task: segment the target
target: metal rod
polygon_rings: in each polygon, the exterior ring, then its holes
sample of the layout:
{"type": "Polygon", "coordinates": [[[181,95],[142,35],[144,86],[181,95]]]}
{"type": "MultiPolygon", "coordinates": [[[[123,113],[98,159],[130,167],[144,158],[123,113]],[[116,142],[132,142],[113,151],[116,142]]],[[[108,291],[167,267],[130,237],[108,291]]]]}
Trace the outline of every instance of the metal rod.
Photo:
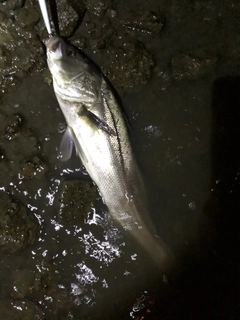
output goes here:
{"type": "Polygon", "coordinates": [[[45,0],[38,0],[39,2],[39,4],[41,11],[44,21],[45,25],[49,35],[52,35],[52,31],[51,29],[49,17],[47,9],[46,2],[45,0]]]}

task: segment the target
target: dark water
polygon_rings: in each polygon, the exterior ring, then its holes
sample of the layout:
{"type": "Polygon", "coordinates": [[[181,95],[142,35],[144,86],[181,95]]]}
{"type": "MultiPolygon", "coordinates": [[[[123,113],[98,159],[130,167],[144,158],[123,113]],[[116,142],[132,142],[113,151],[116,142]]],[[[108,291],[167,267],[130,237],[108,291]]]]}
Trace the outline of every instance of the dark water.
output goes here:
{"type": "Polygon", "coordinates": [[[5,98],[9,114],[16,110],[23,115],[27,125],[32,128],[42,146],[41,153],[47,160],[49,169],[41,180],[16,180],[13,187],[15,196],[26,203],[41,223],[41,234],[38,243],[18,254],[2,256],[0,263],[1,298],[26,298],[39,305],[48,319],[237,319],[239,314],[239,197],[240,79],[239,48],[240,8],[237,1],[205,1],[201,2],[185,1],[183,7],[180,1],[162,2],[162,9],[166,17],[166,26],[160,37],[146,40],[149,49],[153,52],[157,67],[154,76],[147,84],[121,96],[131,127],[134,148],[149,192],[152,209],[152,219],[158,232],[173,252],[176,262],[172,269],[159,274],[154,268],[149,259],[109,216],[99,197],[93,201],[93,209],[86,224],[86,217],[70,222],[61,219],[59,213],[61,188],[66,180],[88,180],[84,174],[78,158],[74,156],[68,163],[62,163],[57,158],[57,152],[61,137],[59,126],[64,120],[51,87],[44,83],[42,75],[26,77],[18,89],[5,98]],[[217,59],[216,65],[202,76],[198,75],[193,79],[176,80],[171,75],[171,58],[179,53],[187,53],[200,50],[217,59]]]}

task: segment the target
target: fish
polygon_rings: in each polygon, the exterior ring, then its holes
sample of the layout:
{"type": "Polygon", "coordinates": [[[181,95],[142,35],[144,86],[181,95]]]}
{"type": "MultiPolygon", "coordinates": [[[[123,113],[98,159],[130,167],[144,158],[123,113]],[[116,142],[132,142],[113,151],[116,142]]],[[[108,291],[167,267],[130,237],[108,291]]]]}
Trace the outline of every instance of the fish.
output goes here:
{"type": "Polygon", "coordinates": [[[163,264],[167,256],[166,244],[156,235],[156,231],[148,213],[147,196],[144,183],[133,150],[129,133],[127,121],[118,98],[109,82],[98,67],[81,51],[59,36],[53,36],[46,42],[47,54],[47,63],[53,79],[53,86],[55,94],[67,124],[67,128],[63,136],[60,146],[60,153],[64,161],[70,159],[74,145],[76,151],[93,182],[97,185],[100,194],[112,217],[118,221],[124,229],[131,233],[134,237],[150,255],[157,264],[163,264]]]}

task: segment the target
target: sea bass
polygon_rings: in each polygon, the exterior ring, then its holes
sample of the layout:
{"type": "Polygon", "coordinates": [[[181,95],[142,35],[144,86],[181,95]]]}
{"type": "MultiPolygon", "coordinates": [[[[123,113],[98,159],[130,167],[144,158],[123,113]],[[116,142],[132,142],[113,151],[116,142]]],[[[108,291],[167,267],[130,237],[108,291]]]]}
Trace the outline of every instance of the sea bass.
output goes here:
{"type": "Polygon", "coordinates": [[[52,73],[54,90],[58,101],[68,126],[63,137],[60,147],[63,160],[70,159],[74,145],[79,156],[88,173],[97,186],[104,201],[108,208],[111,215],[122,225],[124,229],[129,231],[148,252],[156,262],[161,263],[165,260],[165,249],[159,238],[154,237],[155,231],[148,215],[146,195],[142,178],[135,160],[129,137],[128,130],[125,119],[118,102],[108,82],[96,65],[89,60],[84,54],[58,36],[50,37],[46,44],[47,50],[47,60],[50,71],[52,73]]]}

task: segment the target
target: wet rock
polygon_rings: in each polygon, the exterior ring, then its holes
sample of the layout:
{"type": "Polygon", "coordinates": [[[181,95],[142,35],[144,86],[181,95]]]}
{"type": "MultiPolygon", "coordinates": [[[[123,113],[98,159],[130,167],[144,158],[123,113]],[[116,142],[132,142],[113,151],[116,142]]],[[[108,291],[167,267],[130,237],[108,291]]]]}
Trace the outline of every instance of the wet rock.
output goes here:
{"type": "Polygon", "coordinates": [[[15,299],[23,299],[33,292],[32,291],[34,281],[34,277],[35,275],[33,271],[29,269],[25,269],[21,270],[17,269],[12,272],[11,276],[12,282],[12,286],[13,290],[11,294],[11,297],[15,299]]]}
{"type": "Polygon", "coordinates": [[[119,24],[117,20],[118,12],[113,9],[110,1],[105,1],[101,2],[91,0],[86,3],[88,10],[85,14],[81,24],[71,40],[72,43],[85,51],[93,60],[97,62],[109,80],[117,90],[128,91],[135,87],[145,84],[151,78],[153,69],[155,65],[152,54],[147,50],[142,42],[129,39],[129,35],[126,35],[126,29],[132,29],[146,33],[153,33],[158,34],[163,26],[164,17],[160,14],[151,11],[132,13],[119,24]],[[94,51],[96,57],[91,56],[94,51]],[[121,23],[125,26],[123,29],[121,23]]]}
{"type": "Polygon", "coordinates": [[[12,10],[14,10],[22,8],[24,4],[25,0],[6,0],[8,1],[3,1],[1,2],[6,2],[6,5],[12,10]]]}
{"type": "Polygon", "coordinates": [[[4,301],[0,301],[1,319],[8,320],[17,320],[21,319],[28,320],[37,320],[46,319],[44,313],[34,303],[26,299],[11,299],[4,301]]]}
{"type": "Polygon", "coordinates": [[[86,2],[86,6],[89,11],[100,18],[104,16],[106,12],[111,6],[111,0],[87,0],[86,2]]]}
{"type": "Polygon", "coordinates": [[[7,159],[5,151],[1,148],[0,149],[0,184],[1,182],[0,186],[2,189],[5,185],[5,188],[10,182],[12,178],[13,174],[13,173],[10,166],[8,158],[7,159]]]}
{"type": "Polygon", "coordinates": [[[158,164],[158,168],[164,169],[168,167],[169,166],[173,166],[173,167],[177,165],[177,166],[181,165],[181,163],[179,159],[179,154],[178,150],[171,150],[173,149],[169,147],[164,144],[161,151],[162,155],[159,158],[158,164]]]}
{"type": "MultiPolygon", "coordinates": [[[[6,155],[6,153],[3,147],[4,146],[0,147],[0,183],[1,183],[0,187],[6,186],[11,180],[13,174],[10,167],[9,160],[6,155]]],[[[0,113],[0,125],[1,123],[1,118],[2,118],[0,113]]],[[[1,143],[1,139],[0,141],[1,143]]],[[[3,136],[3,133],[2,134],[3,136]]]]}
{"type": "Polygon", "coordinates": [[[18,12],[16,16],[18,23],[22,28],[30,30],[36,25],[40,18],[39,12],[35,9],[32,7],[28,8],[23,8],[20,10],[18,12]]]}
{"type": "MultiPolygon", "coordinates": [[[[85,14],[80,27],[77,30],[73,37],[70,41],[75,45],[79,47],[95,61],[101,68],[110,81],[117,90],[128,91],[135,87],[145,84],[151,78],[153,69],[155,65],[152,54],[145,48],[143,42],[132,40],[131,35],[126,34],[126,27],[123,28],[116,17],[118,16],[118,12],[113,9],[110,2],[100,15],[94,13],[94,5],[99,2],[92,1],[87,4],[90,8],[85,14]],[[93,51],[95,55],[93,58],[93,51]]],[[[158,33],[162,29],[163,17],[150,11],[146,13],[141,11],[135,20],[131,21],[131,15],[123,21],[130,27],[130,21],[132,28],[145,33],[158,33]]]]}
{"type": "Polygon", "coordinates": [[[43,177],[43,176],[47,170],[47,165],[43,160],[38,157],[40,156],[35,155],[33,158],[22,161],[22,166],[21,175],[25,178],[35,178],[39,179],[43,177]]]}
{"type": "Polygon", "coordinates": [[[106,43],[104,39],[90,39],[89,42],[89,46],[90,46],[92,50],[97,50],[104,49],[106,45],[106,43]]]}
{"type": "Polygon", "coordinates": [[[58,16],[60,17],[59,22],[59,28],[61,31],[61,35],[64,36],[68,37],[72,34],[76,27],[78,23],[79,17],[77,13],[71,5],[67,2],[63,0],[61,1],[57,1],[57,8],[58,16]]]}
{"type": "Polygon", "coordinates": [[[20,251],[33,244],[38,239],[39,231],[39,225],[37,220],[33,214],[31,214],[23,204],[15,200],[11,199],[9,195],[5,191],[0,191],[0,253],[14,253],[20,251]]]}
{"type": "Polygon", "coordinates": [[[37,160],[37,158],[33,159],[39,150],[39,145],[37,139],[35,135],[31,129],[26,127],[26,125],[22,116],[18,114],[10,115],[10,116],[0,113],[0,133],[1,153],[0,170],[1,186],[6,186],[12,181],[13,177],[17,178],[18,174],[23,171],[23,167],[26,167],[29,177],[29,165],[27,166],[24,159],[32,159],[33,167],[35,164],[35,169],[32,168],[32,172],[34,175],[34,170],[36,170],[36,176],[41,177],[45,173],[46,169],[46,165],[37,160]]]}
{"type": "Polygon", "coordinates": [[[23,120],[23,119],[20,114],[16,114],[11,116],[8,118],[8,123],[5,128],[4,133],[4,137],[9,140],[11,140],[18,136],[20,132],[22,126],[23,120]]]}
{"type": "Polygon", "coordinates": [[[40,147],[37,139],[34,132],[29,128],[25,127],[26,128],[23,128],[21,132],[17,138],[12,143],[8,144],[8,148],[7,153],[8,158],[12,160],[11,158],[14,157],[14,159],[18,159],[18,161],[21,161],[23,157],[29,157],[33,155],[34,154],[36,154],[40,147]]]}
{"type": "Polygon", "coordinates": [[[63,187],[61,194],[60,205],[60,218],[66,222],[70,222],[71,224],[76,223],[81,225],[86,217],[86,215],[91,209],[91,208],[95,202],[97,197],[99,197],[96,186],[91,182],[85,181],[73,180],[71,181],[65,181],[63,187]]]}
{"type": "Polygon", "coordinates": [[[0,28],[1,40],[0,42],[2,46],[5,44],[5,46],[8,50],[9,48],[9,47],[13,41],[13,35],[9,31],[13,31],[11,28],[12,25],[14,20],[13,17],[10,16],[3,12],[0,12],[0,28]]]}
{"type": "Polygon", "coordinates": [[[84,37],[78,36],[80,37],[75,38],[71,40],[71,43],[78,48],[83,49],[87,47],[87,39],[84,37]]]}
{"type": "Polygon", "coordinates": [[[186,54],[179,54],[175,56],[174,56],[171,61],[173,77],[177,80],[187,79],[191,80],[196,79],[203,76],[211,71],[215,65],[217,60],[216,58],[199,58],[195,56],[186,54]]]}
{"type": "Polygon", "coordinates": [[[80,26],[75,34],[73,38],[72,43],[80,48],[89,48],[92,50],[98,50],[106,48],[110,44],[112,39],[116,36],[116,31],[111,22],[111,20],[107,14],[100,19],[98,16],[93,15],[90,10],[90,12],[86,12],[80,26]]]}
{"type": "Polygon", "coordinates": [[[19,114],[7,115],[0,113],[0,139],[2,148],[9,159],[11,158],[11,153],[19,155],[23,154],[22,150],[29,155],[36,152],[39,148],[37,140],[32,130],[25,125],[23,117],[19,114]]]}
{"type": "Polygon", "coordinates": [[[134,31],[151,34],[153,33],[155,34],[159,34],[162,29],[164,25],[165,18],[162,13],[157,13],[153,11],[135,11],[127,14],[127,15],[122,21],[121,19],[121,24],[129,31],[134,31]]]}
{"type": "Polygon", "coordinates": [[[140,41],[136,43],[126,43],[120,48],[112,48],[107,51],[102,69],[104,73],[117,90],[122,91],[128,91],[137,86],[143,85],[151,78],[154,65],[155,65],[152,55],[144,46],[140,41]]]}
{"type": "MultiPolygon", "coordinates": [[[[79,16],[78,11],[76,11],[74,6],[72,6],[70,2],[63,0],[59,0],[61,1],[56,1],[56,9],[57,11],[59,28],[61,36],[66,37],[68,37],[72,34],[76,28],[79,22],[79,16]]],[[[48,39],[49,37],[42,16],[41,17],[40,21],[36,27],[36,29],[42,41],[48,39]]],[[[53,24],[51,25],[53,30],[55,29],[53,24]]],[[[49,6],[47,11],[51,12],[49,6]]],[[[40,7],[36,9],[39,10],[39,15],[40,13],[40,7]]]]}
{"type": "Polygon", "coordinates": [[[8,59],[7,51],[3,45],[1,45],[0,50],[0,69],[3,69],[5,65],[6,63],[7,65],[8,59]]]}
{"type": "Polygon", "coordinates": [[[149,136],[156,138],[160,137],[162,136],[162,132],[160,128],[156,126],[152,125],[150,125],[146,127],[145,126],[144,131],[148,132],[149,136]]]}
{"type": "Polygon", "coordinates": [[[39,19],[37,11],[32,8],[29,10],[22,8],[18,10],[15,10],[13,14],[10,8],[6,7],[4,12],[0,10],[0,84],[2,93],[8,91],[11,87],[16,85],[20,79],[28,72],[34,72],[42,70],[46,64],[44,60],[44,53],[36,32],[33,27],[39,19]]]}
{"type": "Polygon", "coordinates": [[[0,150],[0,162],[4,160],[6,158],[5,153],[2,149],[1,147],[0,150]]]}
{"type": "Polygon", "coordinates": [[[54,269],[53,265],[43,260],[40,263],[38,270],[40,271],[36,274],[36,275],[33,282],[33,288],[34,292],[37,292],[42,295],[42,296],[47,294],[48,295],[52,292],[56,291],[57,287],[57,276],[54,269]]]}
{"type": "Polygon", "coordinates": [[[60,278],[58,267],[56,270],[56,262],[49,262],[42,260],[38,266],[38,272],[37,272],[33,283],[31,297],[38,300],[45,300],[44,307],[49,310],[50,314],[47,319],[74,319],[71,317],[69,317],[69,310],[73,306],[71,296],[64,286],[61,284],[64,279],[60,278]]]}

